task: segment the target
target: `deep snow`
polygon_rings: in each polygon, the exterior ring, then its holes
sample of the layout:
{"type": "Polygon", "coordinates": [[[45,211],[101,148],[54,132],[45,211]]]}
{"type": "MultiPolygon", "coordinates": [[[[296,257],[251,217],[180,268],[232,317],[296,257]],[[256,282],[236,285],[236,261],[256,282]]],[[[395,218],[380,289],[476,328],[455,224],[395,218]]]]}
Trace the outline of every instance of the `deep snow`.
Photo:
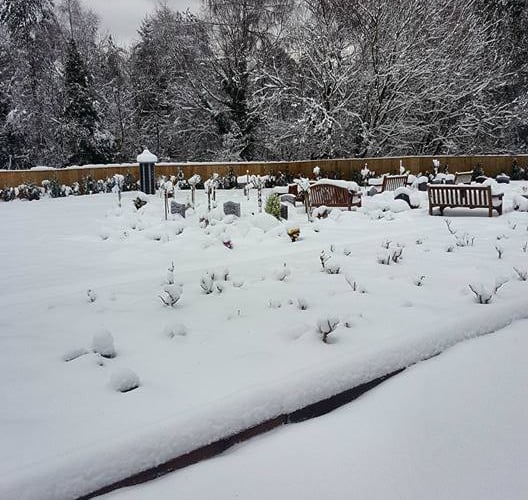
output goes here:
{"type": "MultiPolygon", "coordinates": [[[[290,220],[284,225],[258,213],[255,192],[247,202],[241,191],[218,191],[219,207],[209,215],[210,224],[198,223],[207,206],[204,192],[197,192],[198,208],[186,218],[163,221],[163,200],[154,196],[138,213],[131,203],[132,193],[123,194],[123,208],[118,208],[116,194],[0,204],[0,259],[4,286],[0,289],[0,443],[0,498],[55,499],[79,495],[266,419],[294,409],[435,354],[460,340],[496,330],[515,319],[528,316],[528,283],[518,280],[512,266],[527,270],[528,213],[511,211],[514,194],[522,192],[521,182],[506,187],[505,215],[490,219],[478,213],[461,210],[446,211],[461,244],[475,238],[473,246],[459,247],[441,217],[428,217],[424,194],[422,209],[409,211],[404,201],[393,201],[391,192],[365,199],[365,208],[353,213],[334,210],[328,219],[309,223],[301,207],[290,211],[290,220]],[[489,281],[488,288],[506,276],[509,280],[489,305],[478,305],[467,285],[489,281]],[[91,352],[95,336],[105,329],[112,335],[117,357],[108,360],[91,352]],[[175,286],[184,288],[176,307],[164,307],[159,297],[163,295],[172,261],[175,286]],[[141,387],[126,393],[115,392],[112,383],[124,369],[133,370],[141,387]],[[325,345],[316,330],[318,321],[337,316],[341,323],[325,345]],[[242,202],[242,219],[221,218],[221,204],[229,199],[242,202]],[[402,261],[383,266],[379,258],[404,246],[402,261]],[[199,283],[207,273],[215,275],[215,290],[206,296],[199,283]],[[340,268],[339,275],[322,272],[320,254],[324,249],[333,268],[340,268]],[[292,244],[285,230],[298,224],[302,239],[292,244]],[[85,350],[90,352],[67,362],[63,360],[85,350]],[[286,267],[290,273],[282,280],[278,279],[286,267]],[[497,246],[504,250],[499,260],[497,246]]],[[[176,200],[186,201],[190,192],[177,192],[176,200]]]]}
{"type": "Polygon", "coordinates": [[[288,499],[318,500],[325,498],[344,500],[355,498],[374,500],[524,500],[528,491],[528,478],[525,473],[525,465],[528,461],[528,434],[525,427],[528,414],[528,365],[525,360],[528,349],[528,320],[516,323],[495,334],[461,343],[437,357],[414,366],[343,408],[314,420],[281,428],[237,446],[220,456],[176,472],[153,482],[107,495],[100,500],[178,500],[288,499]]]}

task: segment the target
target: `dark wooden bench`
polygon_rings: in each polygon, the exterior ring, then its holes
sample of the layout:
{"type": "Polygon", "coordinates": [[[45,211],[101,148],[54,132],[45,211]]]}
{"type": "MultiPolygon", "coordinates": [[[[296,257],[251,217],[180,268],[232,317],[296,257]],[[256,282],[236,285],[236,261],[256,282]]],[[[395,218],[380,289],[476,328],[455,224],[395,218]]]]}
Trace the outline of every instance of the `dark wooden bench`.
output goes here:
{"type": "Polygon", "coordinates": [[[433,208],[438,207],[442,216],[445,208],[453,208],[457,207],[468,208],[483,208],[488,209],[488,216],[492,217],[493,208],[497,211],[499,215],[502,215],[502,194],[492,195],[491,186],[444,185],[428,185],[429,210],[429,214],[433,216],[433,208]],[[495,207],[492,202],[499,201],[495,207]]]}
{"type": "Polygon", "coordinates": [[[315,184],[310,188],[309,195],[310,205],[313,207],[325,206],[332,207],[346,207],[350,211],[352,206],[361,207],[361,193],[357,192],[350,192],[347,188],[338,186],[331,184],[315,184]],[[356,196],[357,200],[353,201],[356,196]]]}
{"type": "Polygon", "coordinates": [[[463,172],[457,172],[455,173],[454,184],[470,184],[472,180],[473,175],[473,171],[467,171],[463,172]]]}
{"type": "Polygon", "coordinates": [[[395,175],[391,176],[384,176],[383,181],[380,192],[390,191],[394,191],[399,188],[407,186],[408,179],[408,175],[395,175]]]}

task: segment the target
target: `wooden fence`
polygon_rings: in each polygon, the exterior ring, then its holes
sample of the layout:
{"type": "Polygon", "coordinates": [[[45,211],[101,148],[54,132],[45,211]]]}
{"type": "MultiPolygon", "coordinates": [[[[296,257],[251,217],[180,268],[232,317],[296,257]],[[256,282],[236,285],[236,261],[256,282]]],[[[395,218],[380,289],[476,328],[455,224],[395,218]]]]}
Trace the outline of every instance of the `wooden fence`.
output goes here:
{"type": "MultiPolygon", "coordinates": [[[[487,155],[483,156],[425,156],[349,159],[334,159],[295,161],[233,163],[163,163],[156,165],[155,176],[167,176],[176,175],[181,168],[186,178],[196,173],[205,179],[216,173],[224,175],[231,171],[236,175],[254,174],[259,175],[282,172],[287,172],[295,176],[313,177],[313,170],[317,165],[325,174],[336,173],[343,179],[350,179],[354,171],[358,172],[367,164],[369,169],[380,175],[384,173],[398,174],[401,161],[404,168],[415,174],[432,171],[432,161],[437,158],[443,167],[447,165],[451,173],[471,170],[479,164],[488,176],[495,176],[502,172],[509,173],[514,159],[522,167],[528,167],[528,155],[487,155]]],[[[96,180],[108,178],[117,173],[124,174],[131,173],[136,180],[140,174],[137,163],[127,165],[114,165],[81,167],[64,169],[0,170],[0,188],[9,187],[32,183],[40,185],[42,181],[55,179],[61,184],[71,185],[89,176],[96,180]]]]}

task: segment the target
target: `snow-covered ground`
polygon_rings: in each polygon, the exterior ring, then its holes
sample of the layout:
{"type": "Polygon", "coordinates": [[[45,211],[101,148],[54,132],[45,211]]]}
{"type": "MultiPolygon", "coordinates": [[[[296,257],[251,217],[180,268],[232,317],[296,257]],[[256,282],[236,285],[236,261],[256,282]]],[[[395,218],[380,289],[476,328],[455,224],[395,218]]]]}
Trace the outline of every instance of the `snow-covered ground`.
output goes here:
{"type": "MultiPolygon", "coordinates": [[[[449,232],[443,217],[429,217],[424,193],[420,210],[406,210],[405,202],[393,202],[391,192],[365,199],[364,208],[355,212],[333,211],[328,218],[309,223],[301,207],[291,210],[289,223],[280,224],[267,215],[257,215],[255,193],[246,201],[241,191],[218,191],[219,207],[210,214],[208,227],[198,221],[206,211],[205,194],[198,192],[198,209],[183,219],[164,220],[162,199],[154,197],[138,212],[131,203],[133,193],[126,193],[120,210],[115,194],[0,204],[2,283],[0,298],[0,498],[72,498],[267,419],[295,409],[430,356],[463,339],[501,329],[515,318],[528,318],[528,282],[520,280],[514,266],[522,273],[528,270],[528,212],[511,212],[513,196],[522,192],[522,182],[506,186],[505,215],[489,219],[484,211],[446,210],[454,235],[449,232]],[[163,306],[159,296],[168,297],[164,290],[172,261],[175,281],[171,294],[184,290],[174,308],[163,306]],[[508,279],[488,305],[477,304],[468,285],[488,290],[508,279]],[[223,217],[221,207],[227,199],[242,202],[242,218],[223,217]],[[338,327],[323,344],[316,325],[337,319],[338,327]],[[93,352],[106,350],[109,331],[117,356],[107,359],[93,352]],[[302,239],[292,244],[286,230],[299,225],[302,239]],[[338,274],[323,273],[320,259],[322,250],[329,258],[326,269],[340,269],[338,274]],[[380,262],[403,248],[400,261],[385,265],[380,262]],[[200,281],[206,286],[214,272],[213,294],[204,294],[200,281]],[[139,378],[140,387],[124,394],[115,390],[134,386],[139,378]]],[[[175,199],[185,202],[190,192],[178,192],[175,199]]]]}
{"type": "Polygon", "coordinates": [[[528,414],[528,365],[525,360],[528,349],[528,320],[517,322],[495,334],[461,343],[435,358],[419,364],[383,384],[353,403],[326,416],[299,424],[284,427],[235,447],[222,455],[144,485],[127,489],[102,497],[108,500],[179,500],[288,499],[318,500],[325,498],[344,500],[355,498],[374,500],[525,500],[528,492],[528,478],[524,470],[528,460],[528,434],[525,427],[528,414]]]}

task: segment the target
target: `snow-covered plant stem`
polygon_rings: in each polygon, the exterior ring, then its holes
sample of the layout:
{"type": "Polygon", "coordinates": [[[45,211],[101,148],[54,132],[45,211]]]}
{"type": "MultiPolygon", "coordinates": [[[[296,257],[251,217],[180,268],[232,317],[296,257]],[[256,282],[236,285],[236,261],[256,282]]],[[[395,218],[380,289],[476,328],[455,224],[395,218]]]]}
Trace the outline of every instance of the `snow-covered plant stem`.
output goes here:
{"type": "Polygon", "coordinates": [[[172,262],[170,267],[168,268],[167,277],[167,284],[169,285],[173,285],[174,283],[174,271],[175,267],[174,266],[174,262],[172,262]]]}
{"type": "Polygon", "coordinates": [[[489,304],[502,286],[507,283],[508,280],[504,279],[503,280],[497,281],[494,287],[487,286],[481,283],[475,284],[469,284],[468,286],[475,296],[476,302],[480,304],[489,304]]]}
{"type": "Polygon", "coordinates": [[[173,284],[165,285],[164,292],[165,295],[160,295],[159,297],[163,304],[167,306],[174,307],[181,297],[183,291],[181,286],[173,284]]]}
{"type": "Polygon", "coordinates": [[[520,269],[516,267],[513,267],[514,271],[517,273],[519,280],[523,281],[527,281],[528,279],[528,270],[522,269],[520,269]]]}
{"type": "Polygon", "coordinates": [[[327,344],[328,337],[337,327],[339,323],[338,319],[334,317],[325,317],[327,318],[322,318],[317,321],[317,330],[320,335],[323,342],[327,344]]]}

